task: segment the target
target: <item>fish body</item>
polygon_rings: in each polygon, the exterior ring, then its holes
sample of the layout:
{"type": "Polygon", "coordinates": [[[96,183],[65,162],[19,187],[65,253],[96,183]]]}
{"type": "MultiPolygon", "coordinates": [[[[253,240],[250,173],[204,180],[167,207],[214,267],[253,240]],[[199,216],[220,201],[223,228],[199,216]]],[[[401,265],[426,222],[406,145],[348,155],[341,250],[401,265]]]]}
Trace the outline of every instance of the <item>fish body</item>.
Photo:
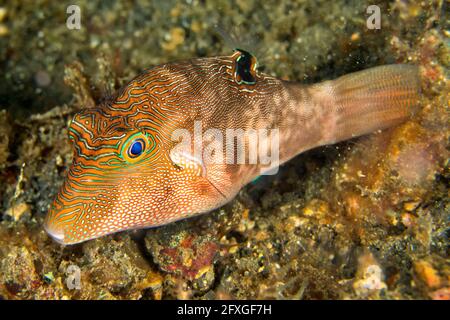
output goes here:
{"type": "Polygon", "coordinates": [[[256,70],[256,58],[242,50],[237,50],[230,56],[194,59],[157,66],[139,75],[120,90],[110,102],[77,113],[70,124],[69,135],[74,147],[73,161],[63,185],[46,216],[44,227],[53,238],[62,244],[73,244],[124,230],[158,226],[213,210],[231,200],[241,188],[258,176],[271,171],[298,154],[312,148],[337,142],[399,124],[410,117],[418,102],[419,80],[417,66],[395,65],[382,66],[346,75],[336,79],[308,86],[271,77],[256,70]],[[259,151],[265,145],[271,157],[252,156],[250,150],[259,151]]]}

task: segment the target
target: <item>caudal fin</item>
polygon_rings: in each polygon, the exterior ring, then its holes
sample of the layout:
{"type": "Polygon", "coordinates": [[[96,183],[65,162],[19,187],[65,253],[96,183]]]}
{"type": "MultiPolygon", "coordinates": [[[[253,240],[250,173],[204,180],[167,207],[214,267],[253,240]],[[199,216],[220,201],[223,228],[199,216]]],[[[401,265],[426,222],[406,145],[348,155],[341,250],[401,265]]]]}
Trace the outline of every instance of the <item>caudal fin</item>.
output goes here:
{"type": "Polygon", "coordinates": [[[399,124],[410,118],[418,108],[420,85],[418,67],[409,65],[399,64],[377,67],[349,74],[329,82],[332,88],[336,119],[334,133],[335,142],[362,135],[399,124]]]}

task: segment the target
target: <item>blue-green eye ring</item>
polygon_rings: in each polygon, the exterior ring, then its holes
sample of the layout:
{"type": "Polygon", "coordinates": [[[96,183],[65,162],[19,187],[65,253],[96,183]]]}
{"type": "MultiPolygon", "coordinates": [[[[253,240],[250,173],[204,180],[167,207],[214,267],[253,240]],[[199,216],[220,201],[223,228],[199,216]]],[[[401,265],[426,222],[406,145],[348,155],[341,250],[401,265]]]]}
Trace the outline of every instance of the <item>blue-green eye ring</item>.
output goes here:
{"type": "Polygon", "coordinates": [[[118,155],[121,159],[129,163],[137,164],[143,161],[148,161],[152,159],[156,151],[157,151],[155,139],[152,134],[145,133],[141,132],[136,132],[138,133],[133,134],[126,139],[122,145],[120,151],[118,155]]]}
{"type": "Polygon", "coordinates": [[[135,158],[139,156],[145,151],[146,145],[146,144],[144,140],[145,139],[140,138],[136,139],[132,142],[127,151],[128,156],[131,158],[135,158]]]}

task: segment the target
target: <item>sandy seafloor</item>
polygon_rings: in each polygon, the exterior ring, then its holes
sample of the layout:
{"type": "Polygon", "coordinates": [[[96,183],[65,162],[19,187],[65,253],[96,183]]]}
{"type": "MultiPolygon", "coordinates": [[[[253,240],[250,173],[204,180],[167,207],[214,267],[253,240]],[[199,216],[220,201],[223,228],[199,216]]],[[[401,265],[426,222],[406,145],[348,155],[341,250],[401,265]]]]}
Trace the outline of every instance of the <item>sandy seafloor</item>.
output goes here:
{"type": "Polygon", "coordinates": [[[275,1],[165,1],[161,2],[131,1],[109,1],[97,5],[92,1],[78,1],[82,14],[80,30],[68,30],[65,23],[67,3],[63,1],[9,1],[0,3],[0,261],[0,298],[7,299],[438,299],[450,299],[449,226],[449,39],[449,11],[444,1],[378,1],[382,15],[381,30],[369,30],[366,26],[368,1],[279,0],[275,1]],[[422,75],[422,108],[409,122],[390,130],[304,153],[283,166],[277,176],[263,178],[243,189],[231,203],[211,213],[155,229],[119,233],[72,246],[63,247],[50,239],[42,228],[43,218],[64,177],[73,153],[67,135],[68,124],[73,114],[82,108],[98,103],[106,93],[113,91],[148,67],[184,58],[230,54],[233,48],[218,35],[214,27],[218,23],[241,44],[252,50],[260,60],[260,70],[284,79],[310,83],[374,66],[392,63],[408,63],[420,65],[422,75]],[[71,264],[80,269],[81,289],[69,289],[67,284],[71,264]]]}

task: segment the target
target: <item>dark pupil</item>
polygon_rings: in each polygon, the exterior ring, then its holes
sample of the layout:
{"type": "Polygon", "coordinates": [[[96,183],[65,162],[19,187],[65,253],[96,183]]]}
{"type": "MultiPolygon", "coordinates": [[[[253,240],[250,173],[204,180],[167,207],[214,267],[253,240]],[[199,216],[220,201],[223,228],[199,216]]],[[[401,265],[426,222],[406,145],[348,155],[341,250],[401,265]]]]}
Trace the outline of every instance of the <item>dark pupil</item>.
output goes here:
{"type": "Polygon", "coordinates": [[[141,139],[137,139],[139,140],[134,141],[131,146],[129,152],[131,156],[139,156],[143,151],[144,147],[144,143],[141,139]]]}

